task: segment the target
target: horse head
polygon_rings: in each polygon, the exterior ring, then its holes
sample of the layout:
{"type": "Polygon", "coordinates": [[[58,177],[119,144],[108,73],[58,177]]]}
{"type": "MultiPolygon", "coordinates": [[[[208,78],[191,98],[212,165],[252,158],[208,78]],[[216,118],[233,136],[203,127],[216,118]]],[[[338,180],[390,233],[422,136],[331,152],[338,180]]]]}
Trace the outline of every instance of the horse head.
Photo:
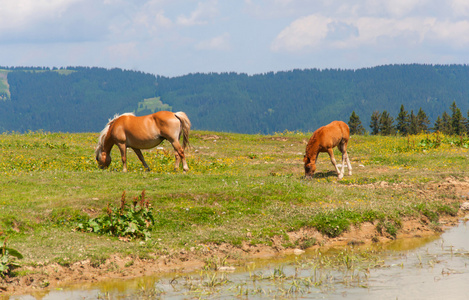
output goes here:
{"type": "Polygon", "coordinates": [[[313,177],[316,170],[316,164],[306,155],[305,154],[303,162],[304,160],[305,177],[307,178],[311,178],[313,177]]]}
{"type": "Polygon", "coordinates": [[[96,160],[98,164],[99,168],[103,169],[107,168],[110,164],[111,163],[111,159],[110,152],[108,155],[105,151],[104,153],[100,147],[96,152],[96,160]]]}

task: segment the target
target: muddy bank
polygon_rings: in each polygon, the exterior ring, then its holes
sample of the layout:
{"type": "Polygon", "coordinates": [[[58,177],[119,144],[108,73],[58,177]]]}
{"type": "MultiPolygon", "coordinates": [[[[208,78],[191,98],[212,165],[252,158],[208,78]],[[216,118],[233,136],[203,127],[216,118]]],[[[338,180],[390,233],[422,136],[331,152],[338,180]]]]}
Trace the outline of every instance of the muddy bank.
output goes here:
{"type": "MultiPolygon", "coordinates": [[[[28,275],[11,278],[5,278],[0,281],[0,287],[2,296],[26,294],[71,285],[91,283],[111,279],[129,279],[141,276],[145,276],[168,272],[187,272],[199,269],[205,266],[207,261],[217,262],[223,259],[225,264],[237,265],[250,258],[271,258],[275,256],[291,254],[300,254],[304,251],[300,249],[284,248],[280,237],[273,237],[271,246],[259,245],[253,246],[245,243],[240,247],[234,247],[228,244],[214,245],[204,245],[203,250],[195,250],[195,249],[176,251],[170,254],[153,259],[141,259],[116,255],[108,259],[101,265],[95,266],[88,260],[79,262],[66,266],[55,264],[22,267],[20,270],[28,275]]],[[[353,227],[338,238],[329,238],[322,235],[317,231],[305,229],[295,232],[289,233],[290,241],[294,242],[299,239],[316,239],[317,243],[312,248],[370,244],[378,242],[384,243],[394,240],[392,236],[380,234],[376,229],[376,225],[371,223],[364,223],[359,228],[353,227]]],[[[466,216],[467,211],[460,210],[458,216],[442,218],[440,222],[443,226],[437,228],[426,220],[421,218],[405,220],[396,238],[422,237],[439,234],[445,229],[457,224],[460,219],[466,216]]]]}
{"type": "MultiPolygon", "coordinates": [[[[5,296],[26,294],[70,285],[91,283],[111,279],[129,279],[137,277],[177,271],[186,272],[199,269],[211,262],[210,268],[215,268],[221,265],[221,260],[226,265],[242,265],[244,261],[254,258],[270,258],[275,256],[291,254],[301,254],[304,250],[283,247],[285,242],[280,235],[272,238],[270,246],[262,245],[250,245],[246,240],[240,247],[235,247],[229,244],[214,245],[210,244],[186,250],[174,250],[168,254],[150,259],[144,259],[114,255],[98,266],[89,260],[82,261],[66,266],[55,264],[24,266],[16,270],[25,275],[11,278],[0,278],[0,295],[5,296]]],[[[288,233],[290,245],[298,241],[315,240],[313,248],[347,246],[389,242],[395,239],[415,237],[422,237],[439,234],[444,230],[456,225],[460,219],[468,218],[469,210],[469,178],[459,181],[448,178],[441,183],[434,185],[427,186],[425,191],[420,191],[431,198],[435,190],[444,191],[456,196],[448,202],[458,202],[462,205],[456,216],[442,216],[438,222],[442,225],[437,227],[424,216],[412,219],[404,219],[396,237],[377,230],[377,223],[364,223],[357,227],[352,227],[340,236],[336,238],[330,238],[313,229],[304,228],[298,231],[288,233]]],[[[389,188],[400,188],[399,186],[380,182],[369,186],[372,188],[382,187],[389,188]]]]}

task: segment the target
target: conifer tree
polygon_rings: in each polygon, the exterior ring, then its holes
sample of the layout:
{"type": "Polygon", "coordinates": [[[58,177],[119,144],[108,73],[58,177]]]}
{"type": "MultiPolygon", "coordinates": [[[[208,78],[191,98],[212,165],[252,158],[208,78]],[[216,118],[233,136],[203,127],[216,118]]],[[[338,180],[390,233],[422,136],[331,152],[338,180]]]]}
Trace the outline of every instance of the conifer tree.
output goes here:
{"type": "Polygon", "coordinates": [[[379,134],[380,130],[380,123],[379,123],[381,115],[378,111],[374,111],[371,116],[371,118],[370,127],[372,131],[371,133],[372,135],[376,135],[379,134]]]}
{"type": "Polygon", "coordinates": [[[442,120],[440,116],[438,116],[436,120],[432,129],[436,132],[443,132],[442,129],[443,129],[443,125],[442,120]]]}
{"type": "Polygon", "coordinates": [[[404,106],[405,105],[401,105],[400,110],[400,111],[396,120],[397,122],[396,128],[399,132],[399,133],[403,135],[407,135],[409,132],[409,117],[407,111],[405,111],[404,106]]]}
{"type": "Polygon", "coordinates": [[[465,120],[460,110],[456,105],[455,101],[452,102],[451,109],[452,113],[451,120],[451,134],[461,135],[462,134],[466,132],[465,124],[465,120]]]}
{"type": "Polygon", "coordinates": [[[469,134],[469,111],[468,109],[467,116],[465,124],[466,126],[465,125],[466,129],[466,133],[469,134]]]}
{"type": "Polygon", "coordinates": [[[386,110],[384,110],[381,115],[379,119],[379,130],[382,135],[390,135],[395,133],[395,128],[393,124],[394,122],[394,120],[386,110]]]}
{"type": "Polygon", "coordinates": [[[350,133],[351,135],[356,134],[360,135],[364,134],[365,130],[359,117],[355,112],[356,111],[353,111],[348,122],[348,125],[350,129],[350,133]]]}
{"type": "Polygon", "coordinates": [[[409,134],[417,134],[418,132],[418,126],[417,117],[413,112],[413,110],[412,109],[409,119],[409,134]]]}
{"type": "Polygon", "coordinates": [[[452,134],[451,119],[451,118],[447,112],[445,112],[447,111],[443,112],[441,120],[441,132],[445,134],[452,134]]]}
{"type": "Polygon", "coordinates": [[[428,131],[428,126],[430,123],[430,122],[427,116],[424,111],[420,108],[417,115],[417,133],[426,132],[428,131]]]}

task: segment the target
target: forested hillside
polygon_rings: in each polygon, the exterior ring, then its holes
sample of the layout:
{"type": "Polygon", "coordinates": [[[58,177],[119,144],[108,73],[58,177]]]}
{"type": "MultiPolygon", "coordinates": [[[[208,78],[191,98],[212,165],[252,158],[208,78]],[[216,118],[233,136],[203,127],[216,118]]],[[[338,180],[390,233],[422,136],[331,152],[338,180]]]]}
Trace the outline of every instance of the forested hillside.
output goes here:
{"type": "Polygon", "coordinates": [[[297,70],[249,76],[235,73],[223,74],[191,74],[183,77],[171,78],[158,77],[158,87],[157,91],[163,102],[175,107],[182,108],[187,112],[195,124],[205,129],[257,133],[269,133],[290,130],[312,131],[320,126],[337,119],[347,121],[354,110],[360,117],[365,127],[369,129],[370,119],[373,112],[386,110],[396,117],[402,103],[407,110],[416,112],[421,108],[425,111],[432,123],[443,111],[448,110],[454,100],[464,113],[469,109],[469,67],[460,65],[446,66],[416,65],[394,65],[357,70],[297,70]]]}
{"type": "Polygon", "coordinates": [[[195,129],[249,133],[272,133],[287,130],[313,131],[320,126],[337,119],[348,121],[353,111],[359,116],[366,130],[370,130],[370,118],[374,111],[386,111],[396,119],[402,104],[407,111],[416,113],[422,108],[432,123],[455,102],[465,116],[469,108],[469,65],[415,65],[392,65],[354,70],[322,70],[312,69],[250,75],[234,73],[189,74],[184,76],[171,78],[118,69],[86,68],[66,68],[58,70],[50,70],[46,68],[0,68],[0,131],[20,131],[35,130],[79,132],[88,131],[96,132],[101,130],[109,118],[115,114],[133,111],[140,115],[160,109],[186,112],[191,120],[195,129]]]}
{"type": "Polygon", "coordinates": [[[9,70],[7,77],[11,96],[9,100],[0,101],[0,131],[15,131],[42,130],[54,132],[58,131],[69,132],[93,132],[100,131],[114,114],[136,110],[139,102],[146,98],[154,97],[156,90],[156,77],[153,75],[118,69],[107,70],[100,68],[66,68],[68,69],[56,70],[31,69],[25,70],[19,69],[9,70]]]}

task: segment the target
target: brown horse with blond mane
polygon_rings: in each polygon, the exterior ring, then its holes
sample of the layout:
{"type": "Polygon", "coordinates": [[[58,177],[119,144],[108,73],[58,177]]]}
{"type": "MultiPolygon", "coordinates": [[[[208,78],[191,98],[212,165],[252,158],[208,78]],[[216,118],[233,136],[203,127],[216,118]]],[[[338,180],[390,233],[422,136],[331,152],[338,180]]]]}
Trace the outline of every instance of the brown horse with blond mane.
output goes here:
{"type": "Polygon", "coordinates": [[[103,169],[108,167],[111,162],[111,158],[110,154],[113,146],[117,145],[120,151],[123,165],[123,172],[127,172],[127,162],[126,153],[128,147],[132,148],[148,172],[150,169],[145,161],[140,149],[150,149],[155,147],[160,144],[163,140],[168,140],[172,145],[175,151],[175,171],[179,168],[181,159],[184,171],[189,170],[185,157],[184,150],[189,144],[189,135],[191,124],[187,116],[184,112],[178,112],[160,111],[153,114],[144,116],[137,117],[132,113],[126,113],[121,115],[117,115],[107,123],[106,127],[101,132],[95,152],[99,167],[103,169]],[[183,134],[183,146],[181,147],[179,140],[183,134]]]}
{"type": "Polygon", "coordinates": [[[346,149],[350,134],[349,133],[349,128],[347,124],[341,121],[333,121],[333,122],[316,130],[311,137],[306,147],[306,152],[304,159],[305,177],[309,178],[313,177],[316,170],[316,164],[317,158],[320,152],[326,152],[329,154],[331,161],[335,168],[338,174],[338,178],[342,179],[344,175],[344,166],[346,161],[349,172],[349,175],[352,175],[352,169],[346,149]],[[332,149],[337,146],[342,155],[342,162],[341,171],[338,169],[332,149]]]}

